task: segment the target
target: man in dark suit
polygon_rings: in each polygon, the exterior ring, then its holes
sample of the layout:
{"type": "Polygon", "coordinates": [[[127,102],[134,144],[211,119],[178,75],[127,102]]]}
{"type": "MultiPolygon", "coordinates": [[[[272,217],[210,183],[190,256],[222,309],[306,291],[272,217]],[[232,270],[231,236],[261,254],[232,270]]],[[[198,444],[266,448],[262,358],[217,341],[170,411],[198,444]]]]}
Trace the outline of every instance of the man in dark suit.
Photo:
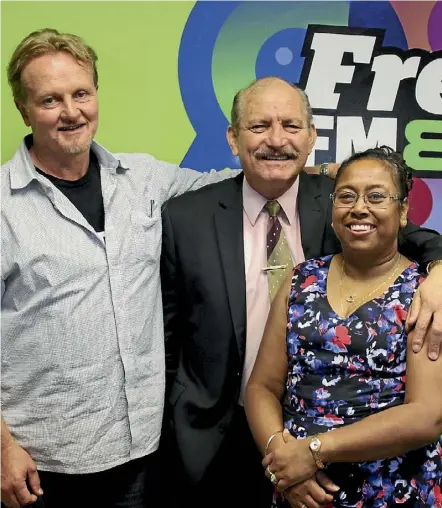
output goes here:
{"type": "MultiPolygon", "coordinates": [[[[228,139],[234,155],[239,155],[244,173],[233,179],[212,185],[170,201],[163,211],[162,283],[166,340],[167,382],[166,405],[161,450],[167,464],[163,472],[173,504],[190,502],[192,506],[269,508],[271,503],[271,485],[265,477],[242,407],[242,397],[260,342],[271,300],[280,282],[292,265],[309,258],[339,252],[340,247],[331,225],[331,205],[332,179],[318,175],[307,175],[302,170],[317,137],[307,97],[301,90],[278,78],[264,78],[238,93],[234,101],[228,139]]],[[[402,253],[423,263],[442,258],[442,239],[435,232],[420,229],[410,224],[403,232],[402,253]]],[[[307,506],[304,495],[312,488],[319,506],[326,501],[324,489],[310,485],[291,499],[302,500],[292,506],[307,506]]],[[[270,445],[283,438],[279,434],[270,445]]]]}

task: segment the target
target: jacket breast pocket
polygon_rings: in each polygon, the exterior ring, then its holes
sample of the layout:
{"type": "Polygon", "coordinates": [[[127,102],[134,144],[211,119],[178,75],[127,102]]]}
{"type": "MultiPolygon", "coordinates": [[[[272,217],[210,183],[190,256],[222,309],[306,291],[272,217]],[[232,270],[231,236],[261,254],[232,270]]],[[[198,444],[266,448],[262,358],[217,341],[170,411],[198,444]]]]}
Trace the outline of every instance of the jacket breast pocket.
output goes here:
{"type": "Polygon", "coordinates": [[[141,261],[149,263],[155,263],[159,262],[159,258],[161,251],[161,218],[159,214],[151,216],[142,211],[133,211],[131,214],[131,245],[129,245],[129,250],[136,261],[141,261]]]}

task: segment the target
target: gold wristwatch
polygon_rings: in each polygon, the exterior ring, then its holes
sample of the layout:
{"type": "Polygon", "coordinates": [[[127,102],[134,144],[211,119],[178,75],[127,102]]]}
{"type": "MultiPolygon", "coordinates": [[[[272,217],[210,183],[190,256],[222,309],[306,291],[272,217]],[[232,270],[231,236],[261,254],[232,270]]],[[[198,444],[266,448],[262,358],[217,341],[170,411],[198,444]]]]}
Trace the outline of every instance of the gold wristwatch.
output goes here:
{"type": "Polygon", "coordinates": [[[429,274],[430,272],[434,267],[438,265],[442,265],[442,261],[440,258],[439,260],[435,260],[428,263],[427,268],[427,273],[429,274]]]}
{"type": "Polygon", "coordinates": [[[320,175],[327,176],[328,178],[329,174],[329,163],[327,162],[323,162],[325,163],[320,164],[320,175]]]}
{"type": "Polygon", "coordinates": [[[314,435],[310,440],[309,444],[309,448],[311,452],[315,462],[318,469],[324,469],[325,465],[321,459],[320,451],[322,444],[320,440],[320,436],[318,435],[314,435]]]}

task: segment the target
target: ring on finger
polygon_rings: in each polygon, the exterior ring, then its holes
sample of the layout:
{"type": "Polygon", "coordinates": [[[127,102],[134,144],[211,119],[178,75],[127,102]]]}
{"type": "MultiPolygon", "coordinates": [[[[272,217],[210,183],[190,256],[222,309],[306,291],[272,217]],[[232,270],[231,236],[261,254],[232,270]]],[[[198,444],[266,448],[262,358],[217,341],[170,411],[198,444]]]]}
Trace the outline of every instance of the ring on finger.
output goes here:
{"type": "Polygon", "coordinates": [[[277,485],[278,481],[275,474],[270,470],[268,466],[267,465],[266,472],[268,473],[270,482],[275,486],[277,485]]]}
{"type": "Polygon", "coordinates": [[[275,486],[277,486],[278,482],[278,481],[275,474],[273,473],[271,473],[270,478],[271,483],[275,486]]]}

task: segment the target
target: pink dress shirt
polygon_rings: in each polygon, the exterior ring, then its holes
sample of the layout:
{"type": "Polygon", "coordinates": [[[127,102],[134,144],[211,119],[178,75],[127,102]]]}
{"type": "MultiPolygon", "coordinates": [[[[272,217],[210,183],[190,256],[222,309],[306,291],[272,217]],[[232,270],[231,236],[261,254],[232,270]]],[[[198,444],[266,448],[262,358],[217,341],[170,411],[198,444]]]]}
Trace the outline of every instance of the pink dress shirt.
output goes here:
{"type": "MultiPolygon", "coordinates": [[[[244,392],[254,364],[262,337],[270,308],[270,304],[267,275],[262,269],[267,266],[266,238],[269,214],[263,207],[267,203],[267,199],[255,191],[244,177],[243,188],[244,253],[246,281],[247,326],[246,341],[246,351],[239,404],[243,405],[244,392]]],[[[298,178],[290,189],[278,198],[282,210],[279,215],[283,230],[289,245],[294,265],[301,263],[305,260],[302,248],[297,200],[299,184],[298,178]]]]}

